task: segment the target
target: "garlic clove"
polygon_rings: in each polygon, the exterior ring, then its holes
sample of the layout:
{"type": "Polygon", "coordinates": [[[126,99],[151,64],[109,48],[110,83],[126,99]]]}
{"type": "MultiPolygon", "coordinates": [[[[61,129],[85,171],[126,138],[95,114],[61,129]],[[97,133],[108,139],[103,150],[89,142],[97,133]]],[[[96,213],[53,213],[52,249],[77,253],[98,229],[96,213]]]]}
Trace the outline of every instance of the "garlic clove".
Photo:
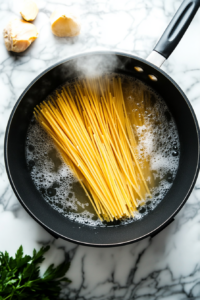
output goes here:
{"type": "Polygon", "coordinates": [[[20,13],[24,20],[29,21],[33,21],[36,17],[38,13],[38,8],[35,2],[31,0],[24,0],[22,5],[20,13]]]}
{"type": "Polygon", "coordinates": [[[25,51],[38,36],[38,32],[36,26],[25,21],[20,19],[14,18],[8,23],[3,32],[5,45],[8,51],[18,52],[22,52],[25,51]]]}
{"type": "Polygon", "coordinates": [[[51,16],[50,19],[51,23],[51,27],[53,34],[59,37],[72,37],[78,35],[79,35],[81,26],[80,25],[78,18],[71,13],[69,12],[64,13],[61,11],[54,11],[51,16]]]}

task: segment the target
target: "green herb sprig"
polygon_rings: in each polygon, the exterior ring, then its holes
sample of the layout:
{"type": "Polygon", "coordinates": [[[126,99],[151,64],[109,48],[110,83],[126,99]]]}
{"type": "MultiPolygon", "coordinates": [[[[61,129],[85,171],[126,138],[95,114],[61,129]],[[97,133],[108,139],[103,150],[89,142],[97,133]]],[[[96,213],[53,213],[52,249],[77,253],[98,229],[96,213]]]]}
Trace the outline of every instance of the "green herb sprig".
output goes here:
{"type": "Polygon", "coordinates": [[[27,299],[31,300],[35,299],[46,300],[53,300],[58,299],[61,289],[61,282],[65,282],[69,283],[71,282],[68,278],[64,277],[66,272],[69,268],[70,264],[69,262],[63,262],[55,268],[53,263],[50,265],[42,276],[40,276],[40,268],[38,264],[42,263],[45,259],[43,255],[49,250],[50,246],[43,247],[37,252],[34,248],[32,256],[27,255],[23,256],[23,248],[21,245],[15,254],[15,258],[9,256],[8,252],[0,252],[0,300],[16,300],[27,299]]]}

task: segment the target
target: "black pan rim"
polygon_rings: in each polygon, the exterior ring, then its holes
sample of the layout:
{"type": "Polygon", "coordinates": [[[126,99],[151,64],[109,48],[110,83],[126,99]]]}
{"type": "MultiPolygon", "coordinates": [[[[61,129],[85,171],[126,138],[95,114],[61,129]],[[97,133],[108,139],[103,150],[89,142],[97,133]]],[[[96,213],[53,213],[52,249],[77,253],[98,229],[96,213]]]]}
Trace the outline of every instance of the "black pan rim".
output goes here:
{"type": "Polygon", "coordinates": [[[195,114],[191,104],[186,96],[182,90],[177,84],[169,75],[159,68],[153,64],[139,57],[127,52],[123,52],[102,50],[103,51],[91,51],[79,53],[75,55],[66,58],[52,65],[39,74],[25,89],[18,99],[12,110],[7,124],[4,141],[4,159],[7,173],[10,183],[15,194],[17,198],[21,204],[31,217],[51,234],[55,236],[59,237],[70,242],[85,246],[96,247],[103,247],[101,248],[110,247],[114,247],[121,246],[133,243],[141,240],[149,236],[154,235],[166,227],[175,216],[180,210],[186,202],[190,195],[196,182],[200,167],[200,134],[199,125],[195,114]],[[123,56],[137,60],[142,62],[150,66],[164,75],[175,87],[184,99],[192,115],[196,129],[197,136],[198,142],[198,156],[197,165],[193,179],[187,194],[181,203],[170,217],[164,222],[159,226],[150,232],[138,238],[124,242],[111,244],[97,244],[82,242],[66,237],[56,232],[50,228],[40,220],[32,213],[24,202],[19,195],[12,178],[10,171],[7,151],[8,143],[8,139],[10,128],[11,123],[18,106],[24,96],[31,87],[45,74],[54,68],[70,60],[75,59],[82,56],[88,55],[109,54],[123,56]]]}

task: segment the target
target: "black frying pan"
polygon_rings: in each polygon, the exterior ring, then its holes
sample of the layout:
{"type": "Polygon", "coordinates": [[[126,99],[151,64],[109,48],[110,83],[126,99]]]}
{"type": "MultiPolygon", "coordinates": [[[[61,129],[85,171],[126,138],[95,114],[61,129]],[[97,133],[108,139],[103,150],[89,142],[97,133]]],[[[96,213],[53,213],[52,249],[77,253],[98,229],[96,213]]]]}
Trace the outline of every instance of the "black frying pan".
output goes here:
{"type": "Polygon", "coordinates": [[[27,211],[34,219],[53,235],[73,242],[85,245],[102,247],[122,245],[137,241],[149,236],[153,236],[169,224],[177,213],[185,203],[189,196],[194,186],[199,170],[199,128],[195,114],[188,100],[178,85],[164,72],[159,68],[164,61],[172,52],[183,35],[199,7],[200,0],[185,0],[176,14],[147,60],[142,59],[134,56],[116,52],[95,52],[73,56],[54,65],[46,70],[35,79],[25,90],[17,102],[11,114],[7,127],[5,138],[5,163],[9,179],[16,196],[27,211]],[[165,197],[157,207],[141,220],[125,225],[104,228],[98,227],[96,228],[76,223],[64,217],[52,208],[42,197],[36,189],[31,179],[27,166],[25,158],[25,142],[27,131],[34,107],[43,100],[59,86],[67,81],[78,76],[77,67],[79,60],[93,59],[98,62],[99,57],[111,62],[114,56],[117,62],[116,72],[125,74],[137,78],[152,87],[164,99],[174,118],[178,129],[181,150],[179,168],[175,179],[173,185],[165,197]]]}

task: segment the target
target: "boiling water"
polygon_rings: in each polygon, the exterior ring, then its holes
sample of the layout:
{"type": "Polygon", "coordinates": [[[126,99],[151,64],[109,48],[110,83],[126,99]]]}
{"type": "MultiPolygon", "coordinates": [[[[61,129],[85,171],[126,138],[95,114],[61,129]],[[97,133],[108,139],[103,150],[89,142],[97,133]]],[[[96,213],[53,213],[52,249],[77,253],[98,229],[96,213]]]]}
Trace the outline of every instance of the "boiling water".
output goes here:
{"type": "MultiPolygon", "coordinates": [[[[145,111],[144,119],[146,124],[142,126],[132,126],[138,142],[138,158],[145,158],[149,163],[153,179],[147,178],[152,196],[152,198],[147,199],[146,204],[139,207],[139,211],[134,218],[115,222],[115,225],[120,224],[126,224],[142,218],[151,210],[155,208],[164,197],[172,185],[178,168],[180,147],[177,129],[171,114],[163,100],[157,94],[142,83],[137,80],[122,77],[122,85],[125,98],[126,106],[131,115],[132,110],[137,110],[134,104],[134,89],[141,89],[149,93],[151,101],[151,111],[145,111]]],[[[45,200],[57,211],[68,218],[77,222],[94,226],[106,226],[109,224],[102,223],[97,217],[94,210],[81,186],[74,176],[69,168],[63,161],[61,156],[55,147],[53,142],[47,134],[33,118],[30,123],[27,135],[26,148],[26,158],[31,177],[36,187],[42,195],[45,200]]]]}

